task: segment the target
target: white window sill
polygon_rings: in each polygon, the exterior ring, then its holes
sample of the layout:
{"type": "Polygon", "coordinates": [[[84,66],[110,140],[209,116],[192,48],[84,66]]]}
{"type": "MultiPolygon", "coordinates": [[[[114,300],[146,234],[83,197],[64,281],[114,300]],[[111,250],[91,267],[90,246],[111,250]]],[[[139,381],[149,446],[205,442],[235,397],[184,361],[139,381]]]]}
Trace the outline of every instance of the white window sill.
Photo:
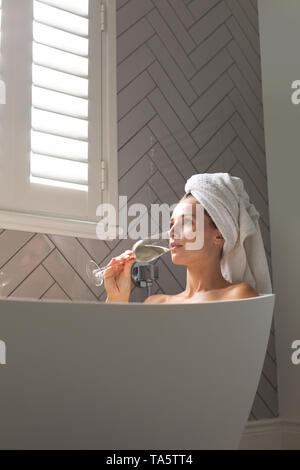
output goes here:
{"type": "Polygon", "coordinates": [[[68,236],[94,239],[98,239],[96,229],[98,222],[91,222],[72,219],[64,219],[56,217],[50,217],[39,215],[34,215],[16,212],[13,212],[0,210],[0,228],[3,229],[27,231],[29,232],[68,236]]]}

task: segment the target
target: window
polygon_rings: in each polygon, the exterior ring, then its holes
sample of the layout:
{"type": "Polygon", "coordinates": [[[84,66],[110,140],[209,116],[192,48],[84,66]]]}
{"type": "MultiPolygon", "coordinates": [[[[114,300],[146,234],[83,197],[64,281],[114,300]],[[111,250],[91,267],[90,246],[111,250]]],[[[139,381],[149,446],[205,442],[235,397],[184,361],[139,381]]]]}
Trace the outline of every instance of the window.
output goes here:
{"type": "Polygon", "coordinates": [[[1,0],[1,76],[6,86],[6,105],[0,105],[1,140],[0,159],[0,226],[6,228],[96,238],[96,225],[99,220],[96,214],[97,205],[104,202],[114,204],[117,210],[118,193],[117,188],[117,128],[116,105],[116,0],[1,0]]]}

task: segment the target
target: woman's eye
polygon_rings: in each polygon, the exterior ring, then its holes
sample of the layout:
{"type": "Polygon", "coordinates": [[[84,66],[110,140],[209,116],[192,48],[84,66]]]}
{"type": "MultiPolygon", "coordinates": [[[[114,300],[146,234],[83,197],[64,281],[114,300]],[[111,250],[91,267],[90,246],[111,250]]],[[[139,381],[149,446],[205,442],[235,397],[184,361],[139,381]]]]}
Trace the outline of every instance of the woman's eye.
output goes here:
{"type": "MultiPolygon", "coordinates": [[[[191,225],[193,222],[193,220],[189,219],[184,219],[183,221],[183,225],[191,225]]],[[[171,222],[170,225],[170,229],[171,229],[173,225],[171,222]]]]}

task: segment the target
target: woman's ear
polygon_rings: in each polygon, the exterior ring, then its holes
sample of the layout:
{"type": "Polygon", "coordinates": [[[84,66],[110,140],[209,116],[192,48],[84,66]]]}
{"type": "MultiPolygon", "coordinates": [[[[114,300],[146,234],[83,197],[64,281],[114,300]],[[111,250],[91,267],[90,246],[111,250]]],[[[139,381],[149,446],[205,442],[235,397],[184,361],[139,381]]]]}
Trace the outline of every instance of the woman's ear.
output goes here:
{"type": "Polygon", "coordinates": [[[225,241],[223,237],[221,232],[218,230],[215,239],[216,237],[217,243],[218,244],[223,244],[225,241]]]}
{"type": "Polygon", "coordinates": [[[218,239],[220,239],[224,240],[224,239],[221,232],[220,232],[218,229],[217,234],[216,238],[218,239]]]}
{"type": "Polygon", "coordinates": [[[223,249],[225,242],[225,241],[224,237],[223,237],[221,232],[218,230],[216,235],[215,238],[214,242],[216,245],[221,247],[220,252],[220,259],[222,258],[223,254],[223,249]]]}

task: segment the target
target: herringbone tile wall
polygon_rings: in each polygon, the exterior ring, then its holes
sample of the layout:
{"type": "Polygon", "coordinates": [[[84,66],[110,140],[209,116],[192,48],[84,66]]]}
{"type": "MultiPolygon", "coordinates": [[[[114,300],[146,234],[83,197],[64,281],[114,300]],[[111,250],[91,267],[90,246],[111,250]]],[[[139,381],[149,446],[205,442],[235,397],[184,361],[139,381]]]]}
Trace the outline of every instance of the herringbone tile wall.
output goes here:
{"type": "MultiPolygon", "coordinates": [[[[118,62],[118,95],[119,195],[128,195],[128,204],[143,203],[150,207],[151,203],[174,203],[183,195],[185,180],[194,173],[224,171],[243,179],[251,200],[261,214],[260,223],[270,269],[271,261],[266,164],[264,140],[260,53],[257,6],[255,0],[117,0],[118,62]]],[[[104,300],[106,296],[103,287],[93,288],[85,273],[85,264],[91,257],[101,265],[131,246],[130,240],[103,241],[3,230],[0,234],[0,266],[11,282],[1,290],[3,296],[49,299],[90,300],[104,300]]],[[[278,414],[275,345],[274,330],[272,326],[266,358],[258,389],[249,419],[271,418],[278,414]]],[[[185,288],[185,268],[173,265],[168,255],[158,261],[160,276],[152,292],[176,293],[185,288]]],[[[147,296],[144,289],[132,288],[131,301],[141,301],[147,296]]]]}

